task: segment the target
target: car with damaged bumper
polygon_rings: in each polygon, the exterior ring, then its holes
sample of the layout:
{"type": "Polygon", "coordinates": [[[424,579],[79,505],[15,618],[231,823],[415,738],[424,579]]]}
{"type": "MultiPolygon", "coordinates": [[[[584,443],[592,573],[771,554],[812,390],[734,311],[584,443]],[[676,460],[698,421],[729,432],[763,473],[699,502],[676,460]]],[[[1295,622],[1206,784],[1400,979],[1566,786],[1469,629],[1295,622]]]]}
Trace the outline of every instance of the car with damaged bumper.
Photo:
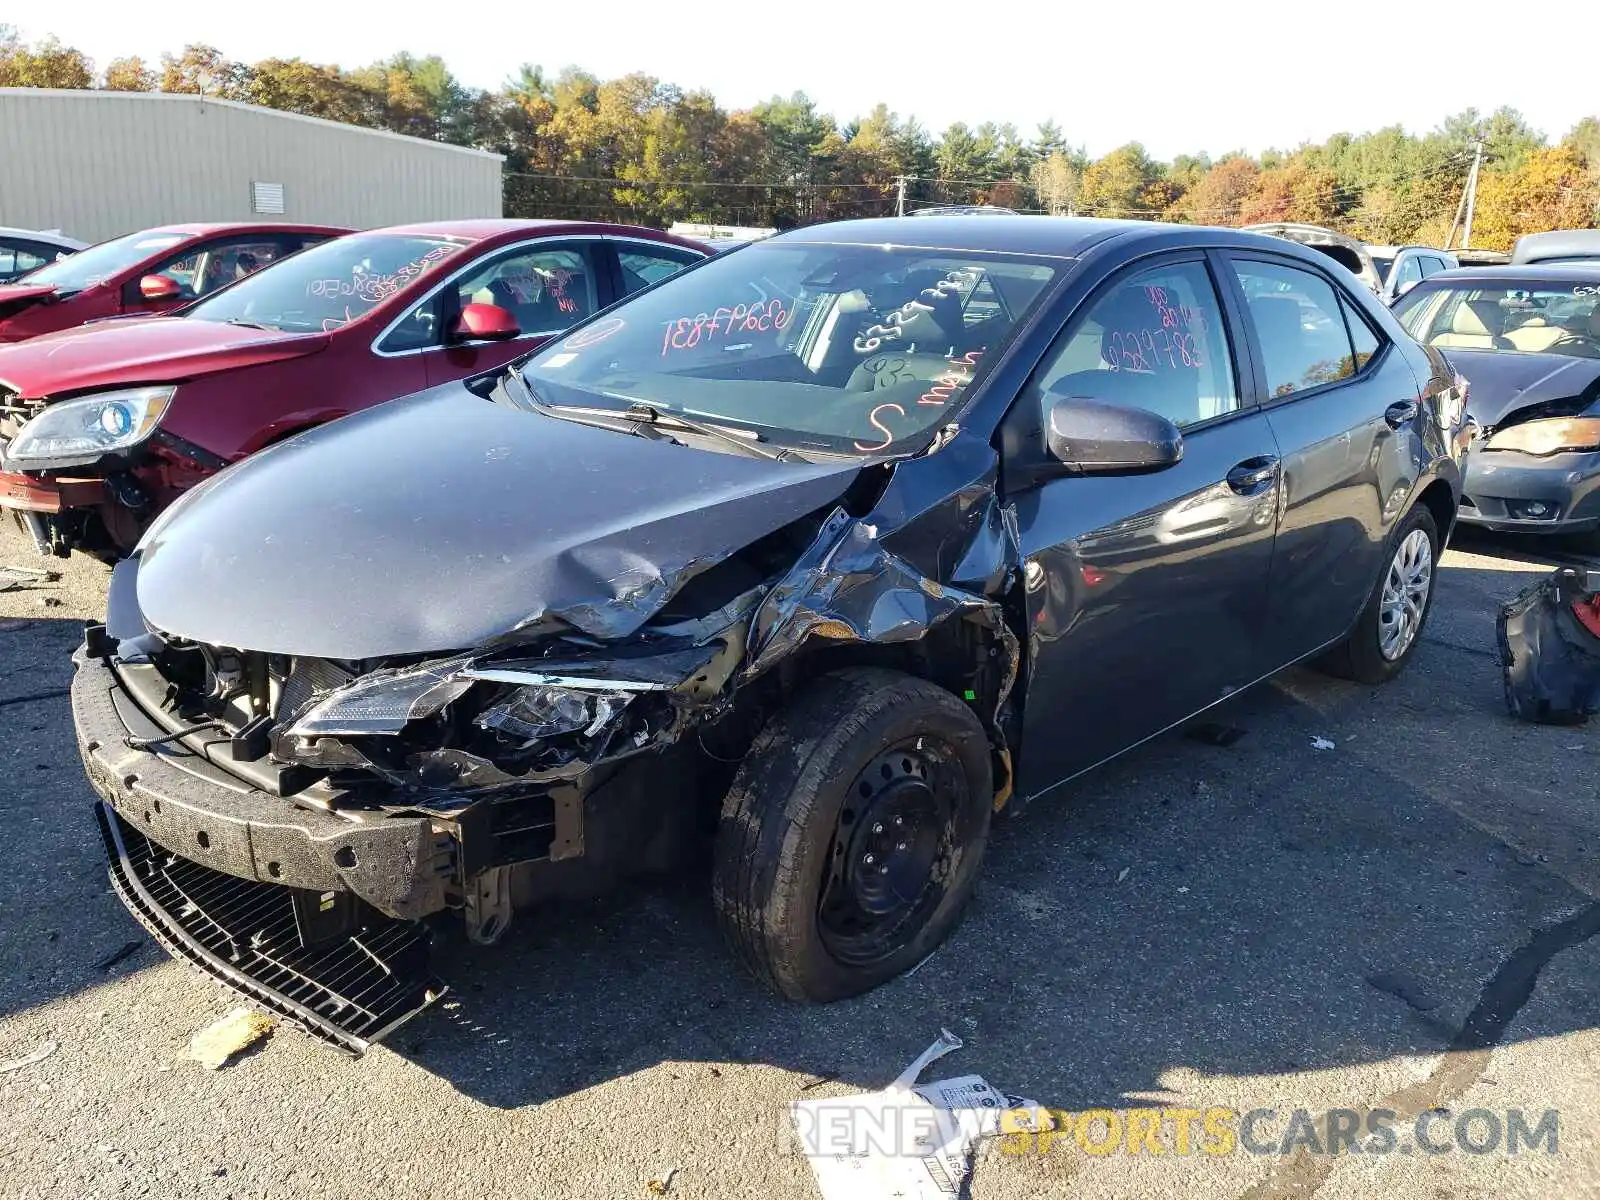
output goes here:
{"type": "Polygon", "coordinates": [[[1465,268],[1433,275],[1397,302],[1395,313],[1414,337],[1441,349],[1470,383],[1470,411],[1478,426],[1468,454],[1460,519],[1465,523],[1506,532],[1580,534],[1594,539],[1600,531],[1600,263],[1566,265],[1465,268]]]}
{"type": "Polygon", "coordinates": [[[165,312],[200,297],[304,247],[349,232],[344,229],[312,225],[255,222],[180,224],[149,229],[101,242],[50,262],[0,285],[0,344],[17,342],[43,334],[109,318],[165,312]]]}
{"type": "Polygon", "coordinates": [[[227,465],[292,434],[392,398],[498,367],[615,300],[706,256],[705,247],[654,230],[587,222],[483,219],[424,223],[368,231],[319,245],[166,317],[93,324],[0,349],[0,506],[9,509],[43,553],[64,556],[75,549],[113,560],[130,550],[153,518],[179,495],[227,465]]]}
{"type": "Polygon", "coordinates": [[[1311,249],[1235,231],[1015,216],[954,217],[818,225],[716,257],[641,293],[510,366],[372,408],[282,443],[214,477],[166,511],[112,576],[106,624],[88,627],[72,690],[75,718],[119,894],[171,950],[317,1032],[358,1049],[439,995],[425,943],[439,926],[490,943],[533,901],[635,872],[709,861],[713,904],[737,960],[783,996],[820,1002],[863,992],[918,963],[951,932],[974,886],[993,818],[1305,657],[1369,683],[1391,678],[1414,654],[1459,488],[1461,394],[1439,354],[1410,340],[1381,303],[1311,249]]]}

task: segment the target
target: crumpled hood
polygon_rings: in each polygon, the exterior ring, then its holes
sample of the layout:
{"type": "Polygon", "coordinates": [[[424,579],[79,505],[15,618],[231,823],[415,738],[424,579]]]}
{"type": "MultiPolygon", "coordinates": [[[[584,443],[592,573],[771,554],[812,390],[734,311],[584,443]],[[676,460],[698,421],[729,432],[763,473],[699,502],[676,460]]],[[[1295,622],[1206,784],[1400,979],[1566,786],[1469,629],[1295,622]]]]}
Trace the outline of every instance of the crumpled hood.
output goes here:
{"type": "Polygon", "coordinates": [[[1529,405],[1582,395],[1600,376],[1600,360],[1562,355],[1448,348],[1445,353],[1451,364],[1469,381],[1468,410],[1484,428],[1496,426],[1511,412],[1529,405]]]}
{"type": "Polygon", "coordinates": [[[0,327],[6,319],[47,300],[56,294],[57,288],[51,285],[32,285],[17,283],[19,284],[0,285],[0,327]]]}
{"type": "Polygon", "coordinates": [[[123,385],[176,382],[222,371],[303,356],[323,349],[329,342],[328,334],[294,334],[171,316],[148,316],[97,322],[39,336],[0,350],[0,379],[26,397],[45,397],[123,385]]]}
{"type": "Polygon", "coordinates": [[[141,544],[136,596],[146,621],[166,634],[248,650],[349,660],[468,649],[546,617],[556,617],[599,638],[626,637],[658,611],[687,578],[786,524],[838,500],[860,469],[855,463],[781,463],[658,442],[494,404],[454,383],[375,407],[269,448],[206,481],[161,515],[141,544]]]}

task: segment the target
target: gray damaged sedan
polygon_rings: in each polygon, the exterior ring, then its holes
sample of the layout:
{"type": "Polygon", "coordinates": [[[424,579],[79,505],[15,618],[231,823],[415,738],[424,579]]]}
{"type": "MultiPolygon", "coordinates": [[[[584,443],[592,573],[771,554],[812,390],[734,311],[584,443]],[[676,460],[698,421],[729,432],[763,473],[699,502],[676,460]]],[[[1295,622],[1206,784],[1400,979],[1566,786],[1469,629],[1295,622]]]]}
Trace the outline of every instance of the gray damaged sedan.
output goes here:
{"type": "Polygon", "coordinates": [[[1236,231],[1004,215],[818,225],[716,257],[597,316],[508,369],[396,400],[276,446],[216,476],[167,511],[113,576],[106,623],[88,627],[73,690],[73,710],[118,893],[168,949],[309,1029],[357,1051],[441,995],[427,943],[440,926],[492,943],[533,900],[628,873],[710,860],[711,897],[736,958],[781,995],[820,1002],[863,992],[921,961],[952,931],[972,891],[994,817],[1308,656],[1363,682],[1388,680],[1415,654],[1460,490],[1461,383],[1376,300],[1313,249],[1236,231]]]}
{"type": "Polygon", "coordinates": [[[1460,520],[1500,531],[1596,535],[1600,530],[1600,263],[1495,267],[1438,272],[1407,294],[1394,310],[1411,334],[1443,351],[1470,383],[1469,412],[1479,426],[1469,451],[1460,520]]]}

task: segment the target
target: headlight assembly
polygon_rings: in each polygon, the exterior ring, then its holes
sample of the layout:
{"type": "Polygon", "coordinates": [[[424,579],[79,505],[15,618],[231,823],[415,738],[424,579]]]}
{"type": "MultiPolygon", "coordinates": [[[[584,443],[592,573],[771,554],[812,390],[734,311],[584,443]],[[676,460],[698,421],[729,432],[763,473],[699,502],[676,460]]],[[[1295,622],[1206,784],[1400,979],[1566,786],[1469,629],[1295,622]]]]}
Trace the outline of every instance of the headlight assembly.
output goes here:
{"type": "Polygon", "coordinates": [[[471,688],[473,680],[458,674],[469,660],[457,659],[402,670],[374,672],[330,693],[307,710],[286,731],[291,736],[305,738],[329,736],[390,735],[399,733],[409,721],[434,715],[471,688]]]}
{"type": "Polygon", "coordinates": [[[574,689],[542,684],[531,684],[519,688],[503,702],[486,710],[475,721],[479,727],[530,742],[566,733],[579,732],[593,738],[635,697],[630,693],[574,689]]]}
{"type": "Polygon", "coordinates": [[[51,404],[24,423],[4,453],[5,466],[26,471],[88,464],[109,453],[131,449],[146,440],[156,428],[177,388],[169,386],[120,390],[51,404]]]}
{"type": "Polygon", "coordinates": [[[1510,450],[1536,456],[1545,456],[1564,451],[1586,451],[1600,449],[1600,417],[1574,417],[1533,420],[1497,431],[1489,439],[1485,448],[1489,450],[1510,450]]]}

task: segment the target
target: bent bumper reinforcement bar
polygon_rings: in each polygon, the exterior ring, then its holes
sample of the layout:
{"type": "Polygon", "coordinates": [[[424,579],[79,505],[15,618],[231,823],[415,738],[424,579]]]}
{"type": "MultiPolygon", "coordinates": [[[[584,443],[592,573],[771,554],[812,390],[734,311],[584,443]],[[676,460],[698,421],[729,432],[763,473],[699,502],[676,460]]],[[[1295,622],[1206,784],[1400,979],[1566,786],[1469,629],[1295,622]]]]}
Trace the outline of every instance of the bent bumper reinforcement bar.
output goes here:
{"type": "Polygon", "coordinates": [[[171,853],[151,841],[102,802],[95,807],[108,856],[110,880],[123,903],[167,951],[246,996],[252,1002],[353,1054],[359,1054],[445,994],[446,986],[431,974],[428,958],[429,931],[420,922],[389,919],[345,893],[321,893],[229,876],[171,853]]]}

